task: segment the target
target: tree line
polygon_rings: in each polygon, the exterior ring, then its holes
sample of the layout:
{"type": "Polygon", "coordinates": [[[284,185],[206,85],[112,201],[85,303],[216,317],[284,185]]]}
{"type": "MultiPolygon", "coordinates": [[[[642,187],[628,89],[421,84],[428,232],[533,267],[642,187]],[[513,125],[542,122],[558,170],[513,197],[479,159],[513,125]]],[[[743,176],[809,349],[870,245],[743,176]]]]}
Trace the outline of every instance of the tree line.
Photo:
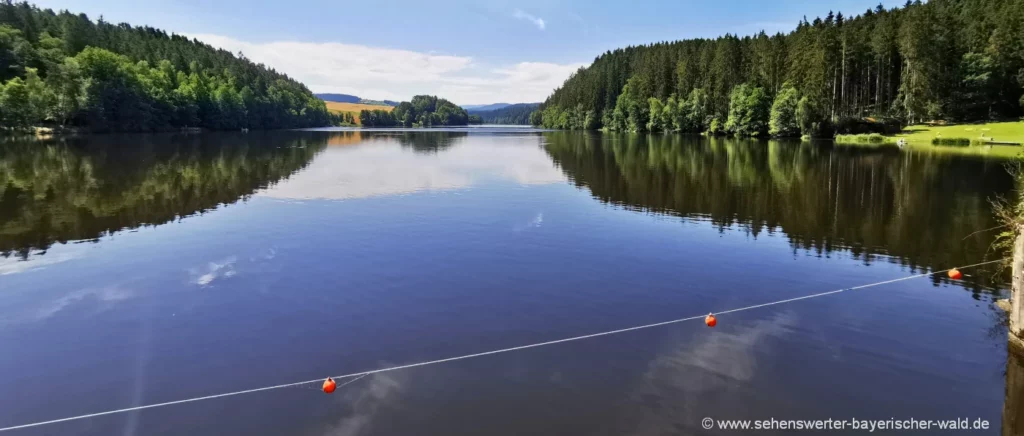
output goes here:
{"type": "Polygon", "coordinates": [[[409,102],[404,101],[398,104],[392,111],[378,110],[362,110],[359,117],[361,124],[365,127],[398,127],[464,126],[470,123],[469,116],[466,110],[445,99],[426,95],[416,95],[409,102]]]}
{"type": "Polygon", "coordinates": [[[617,49],[598,56],[590,66],[579,69],[531,115],[531,124],[552,128],[729,133],[738,135],[815,136],[889,129],[894,124],[943,119],[961,121],[1013,118],[1022,116],[1024,66],[1024,0],[914,0],[899,8],[885,9],[880,5],[851,18],[831,12],[824,18],[802,19],[793,32],[740,37],[730,34],[714,39],[693,39],[617,49]]]}
{"type": "Polygon", "coordinates": [[[80,127],[95,131],[154,131],[196,127],[216,130],[293,128],[323,126],[342,122],[339,116],[329,113],[323,101],[317,98],[302,84],[261,64],[255,64],[241,55],[214,48],[199,41],[153,28],[109,23],[101,18],[93,23],[86,15],[38,8],[25,2],[0,1],[0,130],[22,130],[41,125],[80,127]]]}
{"type": "Polygon", "coordinates": [[[338,125],[347,126],[354,126],[358,124],[355,117],[352,112],[342,112],[338,113],[332,114],[336,119],[334,124],[338,125]]]}
{"type": "Polygon", "coordinates": [[[524,125],[529,124],[531,113],[537,109],[540,104],[534,103],[522,103],[511,105],[503,108],[486,111],[482,111],[470,110],[469,113],[480,117],[482,123],[493,124],[503,124],[524,125]]]}

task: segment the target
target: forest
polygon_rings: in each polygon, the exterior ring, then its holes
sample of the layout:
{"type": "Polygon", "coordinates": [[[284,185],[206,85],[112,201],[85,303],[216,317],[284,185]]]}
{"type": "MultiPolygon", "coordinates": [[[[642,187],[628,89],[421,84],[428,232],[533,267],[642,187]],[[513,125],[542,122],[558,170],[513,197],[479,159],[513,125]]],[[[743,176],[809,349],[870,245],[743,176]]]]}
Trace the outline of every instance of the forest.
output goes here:
{"type": "Polygon", "coordinates": [[[94,22],[85,15],[38,8],[26,2],[5,1],[0,2],[0,131],[24,131],[35,126],[74,127],[94,131],[158,131],[185,128],[201,128],[215,130],[301,128],[337,124],[342,121],[327,111],[325,104],[300,83],[261,64],[255,64],[241,55],[214,48],[199,41],[153,28],[108,23],[101,18],[94,22]]]}
{"type": "Polygon", "coordinates": [[[530,118],[530,114],[540,106],[536,103],[521,103],[507,106],[502,108],[484,111],[472,110],[468,110],[471,116],[475,115],[480,117],[482,123],[491,124],[503,124],[524,125],[529,124],[530,118]]]}
{"type": "Polygon", "coordinates": [[[360,112],[360,123],[365,127],[399,127],[464,126],[469,124],[470,119],[466,110],[445,99],[426,95],[416,95],[408,102],[402,101],[392,111],[378,110],[364,110],[360,112]]]}
{"type": "Polygon", "coordinates": [[[789,34],[739,36],[727,34],[715,39],[692,39],[623,48],[601,54],[590,66],[579,69],[531,115],[531,124],[560,129],[603,129],[615,131],[670,131],[751,136],[829,136],[836,133],[886,132],[897,126],[935,120],[958,121],[1013,119],[1022,116],[1024,73],[1024,0],[916,0],[898,8],[886,9],[880,5],[850,18],[839,12],[809,21],[805,16],[789,34]]]}

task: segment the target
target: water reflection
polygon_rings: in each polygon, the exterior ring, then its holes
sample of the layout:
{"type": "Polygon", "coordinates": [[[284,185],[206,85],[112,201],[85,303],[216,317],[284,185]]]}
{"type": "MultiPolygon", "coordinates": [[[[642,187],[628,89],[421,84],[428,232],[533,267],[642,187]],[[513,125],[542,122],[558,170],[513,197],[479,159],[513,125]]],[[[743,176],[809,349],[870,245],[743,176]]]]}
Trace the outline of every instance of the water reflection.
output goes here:
{"type": "Polygon", "coordinates": [[[404,132],[398,133],[395,137],[402,146],[410,148],[416,152],[423,153],[436,153],[447,149],[460,142],[463,142],[468,136],[468,132],[433,132],[425,131],[423,132],[404,132]]]}
{"type": "MultiPolygon", "coordinates": [[[[885,261],[865,269],[849,252],[870,263],[889,255],[918,268],[983,257],[987,240],[963,240],[964,233],[991,226],[986,198],[1010,187],[1000,162],[753,142],[565,133],[469,134],[345,131],[155,137],[99,137],[71,143],[14,144],[3,151],[2,241],[14,255],[0,261],[0,350],[15,350],[16,359],[0,359],[0,370],[12,376],[0,395],[0,426],[250,388],[254,379],[278,383],[436,359],[687,316],[695,310],[740,307],[906,274],[885,261]],[[125,227],[154,225],[253,195],[252,201],[155,229],[145,229],[20,260],[20,250],[44,250],[58,240],[93,239],[125,227]],[[38,395],[39,386],[52,384],[54,373],[71,380],[59,396],[38,395]],[[624,212],[601,202],[662,215],[624,212]]],[[[730,418],[869,416],[948,417],[958,413],[999,422],[1004,398],[1009,411],[1020,410],[1020,365],[1009,367],[984,337],[991,313],[957,288],[934,289],[922,280],[902,282],[875,293],[852,293],[737,314],[715,329],[685,325],[367,377],[327,398],[313,390],[288,390],[132,416],[113,416],[43,428],[39,434],[182,433],[182,424],[217,434],[682,434],[703,432],[695,426],[703,416],[730,418]],[[454,423],[434,418],[455,413],[471,417],[454,423]]]]}
{"type": "MultiPolygon", "coordinates": [[[[762,232],[785,232],[793,248],[825,256],[843,249],[869,263],[881,255],[914,268],[940,268],[977,262],[993,255],[989,250],[993,235],[971,233],[996,226],[989,199],[1012,188],[1012,181],[1001,161],[881,149],[833,148],[819,144],[745,141],[666,135],[585,135],[563,132],[545,134],[547,152],[577,186],[587,188],[596,199],[628,208],[710,221],[720,227],[743,226],[755,237],[762,232]]],[[[999,286],[990,273],[976,273],[968,280],[976,294],[999,286]]]]}
{"type": "MultiPolygon", "coordinates": [[[[32,250],[47,250],[52,244],[78,240],[92,240],[116,230],[164,223],[185,216],[206,211],[221,204],[234,202],[303,168],[326,145],[327,135],[278,132],[257,134],[152,135],[104,135],[73,139],[10,143],[0,146],[0,254],[27,259],[32,250]]],[[[0,272],[16,272],[33,266],[0,263],[0,272]]]]}
{"type": "MultiPolygon", "coordinates": [[[[465,189],[493,180],[528,185],[560,183],[568,179],[601,201],[627,208],[708,221],[719,227],[740,226],[756,237],[763,232],[784,232],[795,251],[827,256],[842,250],[870,263],[880,256],[917,268],[939,268],[976,262],[990,256],[991,234],[968,234],[995,226],[989,200],[1013,187],[1002,161],[884,149],[832,148],[818,144],[742,141],[681,136],[600,135],[572,132],[471,134],[464,131],[345,131],[341,132],[279,132],[239,134],[93,136],[76,139],[9,143],[0,146],[0,254],[22,259],[57,242],[93,240],[117,230],[164,223],[252,195],[289,199],[349,199],[465,189]]],[[[35,262],[0,261],[0,275],[60,262],[61,258],[35,262]]],[[[998,285],[990,273],[976,273],[967,280],[976,296],[998,285]]]]}
{"type": "Polygon", "coordinates": [[[289,180],[259,194],[267,197],[298,200],[317,199],[353,199],[426,192],[448,191],[479,186],[483,181],[495,180],[523,185],[538,185],[564,182],[566,178],[538,148],[541,136],[484,135],[474,136],[472,144],[466,144],[469,135],[464,132],[353,132],[336,133],[329,142],[330,147],[302,172],[289,180]],[[356,147],[348,147],[352,144],[361,144],[356,147]]]}
{"type": "Polygon", "coordinates": [[[383,144],[397,143],[418,153],[429,154],[436,154],[468,139],[469,135],[468,131],[428,130],[415,131],[409,130],[356,130],[330,131],[329,146],[355,145],[364,143],[383,144]]]}
{"type": "MultiPolygon", "coordinates": [[[[9,274],[52,264],[62,259],[30,258],[30,253],[44,254],[52,244],[97,239],[114,231],[164,223],[240,200],[264,188],[271,187],[309,165],[320,152],[329,149],[313,166],[288,182],[265,192],[268,197],[295,199],[343,199],[467,188],[493,176],[524,185],[556,183],[566,180],[545,155],[523,143],[523,135],[481,135],[474,145],[463,147],[470,134],[464,131],[359,131],[321,132],[256,132],[248,134],[152,135],[107,135],[44,141],[9,141],[0,148],[0,254],[9,259],[0,259],[0,274],[9,274]]],[[[539,144],[539,135],[526,143],[539,144]]]]}
{"type": "MultiPolygon", "coordinates": [[[[650,362],[648,370],[634,388],[626,412],[636,429],[632,434],[662,434],[669,428],[680,434],[700,434],[706,431],[698,425],[709,410],[730,410],[737,414],[742,412],[735,410],[736,398],[743,398],[746,406],[765,398],[764,392],[774,388],[763,384],[767,381],[780,376],[763,367],[766,361],[781,358],[758,349],[758,344],[773,344],[785,336],[798,322],[793,314],[784,312],[778,316],[753,323],[734,330],[682,340],[650,362]],[[657,399],[658,407],[649,407],[652,399],[657,399]]],[[[759,407],[769,411],[770,405],[764,404],[759,407]]]]}

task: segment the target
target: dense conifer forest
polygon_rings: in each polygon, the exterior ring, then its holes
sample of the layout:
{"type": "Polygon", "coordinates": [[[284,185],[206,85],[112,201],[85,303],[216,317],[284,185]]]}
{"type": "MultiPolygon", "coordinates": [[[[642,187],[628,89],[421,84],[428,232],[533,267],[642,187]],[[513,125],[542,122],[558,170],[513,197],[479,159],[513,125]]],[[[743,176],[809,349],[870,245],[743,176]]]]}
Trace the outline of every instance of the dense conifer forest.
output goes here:
{"type": "Polygon", "coordinates": [[[17,3],[8,0],[0,2],[0,130],[22,130],[41,125],[79,127],[94,131],[154,131],[196,127],[215,130],[296,128],[331,125],[341,121],[327,111],[325,104],[300,83],[261,64],[255,64],[243,56],[214,48],[199,41],[153,28],[109,23],[101,19],[94,21],[82,14],[38,8],[26,2],[17,3]]]}
{"type": "Polygon", "coordinates": [[[471,116],[476,115],[480,117],[482,123],[491,124],[503,124],[522,125],[529,124],[530,114],[540,106],[536,103],[521,103],[519,104],[513,104],[502,108],[482,111],[473,109],[468,111],[471,116]]]}
{"type": "Polygon", "coordinates": [[[893,9],[878,7],[848,15],[837,12],[809,20],[804,17],[790,34],[725,35],[714,39],[694,39],[623,48],[603,53],[589,66],[578,70],[531,115],[531,124],[552,128],[727,133],[746,136],[811,136],[891,130],[901,125],[933,120],[964,121],[1018,118],[1022,113],[1022,85],[1024,81],[1024,0],[918,0],[893,9]]]}

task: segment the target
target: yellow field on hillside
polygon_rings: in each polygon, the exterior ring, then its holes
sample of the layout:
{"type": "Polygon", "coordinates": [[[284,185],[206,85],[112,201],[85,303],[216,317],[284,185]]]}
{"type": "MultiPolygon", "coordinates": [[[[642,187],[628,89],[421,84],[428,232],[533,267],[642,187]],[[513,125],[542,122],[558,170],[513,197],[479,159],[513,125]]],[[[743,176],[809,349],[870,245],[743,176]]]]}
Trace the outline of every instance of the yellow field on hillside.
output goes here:
{"type": "Polygon", "coordinates": [[[349,103],[331,102],[329,101],[325,102],[329,111],[336,112],[357,112],[364,110],[384,110],[389,112],[394,109],[392,106],[380,105],[373,105],[358,103],[349,103]]]}
{"type": "Polygon", "coordinates": [[[358,103],[346,103],[325,101],[327,108],[330,112],[337,113],[346,113],[344,112],[352,113],[355,119],[356,123],[360,123],[359,116],[359,112],[363,110],[384,110],[389,112],[393,110],[395,107],[384,105],[373,105],[358,103]]]}

